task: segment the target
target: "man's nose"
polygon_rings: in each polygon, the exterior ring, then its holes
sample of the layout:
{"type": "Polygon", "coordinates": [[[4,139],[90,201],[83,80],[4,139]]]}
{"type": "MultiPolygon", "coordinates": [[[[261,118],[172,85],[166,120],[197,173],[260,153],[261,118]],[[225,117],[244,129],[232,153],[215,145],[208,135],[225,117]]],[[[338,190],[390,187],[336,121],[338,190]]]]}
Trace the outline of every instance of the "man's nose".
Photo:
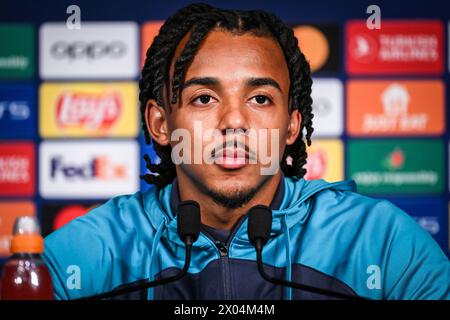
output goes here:
{"type": "Polygon", "coordinates": [[[239,129],[246,130],[249,128],[248,117],[248,111],[245,103],[238,99],[234,99],[229,101],[228,101],[222,105],[221,111],[219,117],[220,117],[219,122],[219,129],[224,132],[227,129],[239,129]]]}

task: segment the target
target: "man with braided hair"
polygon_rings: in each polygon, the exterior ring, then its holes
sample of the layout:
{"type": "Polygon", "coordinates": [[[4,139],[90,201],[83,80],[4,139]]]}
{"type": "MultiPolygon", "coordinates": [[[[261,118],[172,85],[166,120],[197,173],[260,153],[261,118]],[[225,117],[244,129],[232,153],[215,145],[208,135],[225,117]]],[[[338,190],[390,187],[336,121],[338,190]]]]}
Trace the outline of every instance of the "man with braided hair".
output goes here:
{"type": "Polygon", "coordinates": [[[265,281],[258,272],[255,251],[247,236],[248,210],[256,205],[264,205],[272,209],[272,231],[263,252],[264,268],[271,276],[356,297],[379,299],[449,299],[450,262],[432,238],[405,213],[390,203],[357,195],[353,181],[329,183],[322,180],[305,181],[306,144],[311,144],[312,124],[311,74],[309,66],[291,29],[274,15],[261,11],[222,10],[205,4],[193,4],[179,10],[164,23],[148,51],[140,82],[140,97],[142,121],[146,142],[153,146],[160,161],[145,158],[149,172],[141,177],[154,187],[145,192],[116,197],[53,233],[45,240],[45,258],[53,276],[56,299],[71,299],[102,293],[142,279],[161,279],[174,275],[184,267],[184,245],[177,236],[177,208],[180,201],[193,200],[199,204],[202,224],[199,238],[192,246],[192,258],[188,274],[178,281],[121,298],[168,299],[330,299],[328,295],[283,287],[265,281]],[[74,286],[67,271],[73,264],[80,269],[80,286],[74,286]],[[262,156],[276,155],[270,159],[275,168],[267,173],[262,156]],[[199,150],[208,150],[195,160],[199,150]],[[256,143],[251,144],[251,137],[256,137],[256,143]],[[215,133],[205,139],[206,132],[215,133]],[[213,136],[213,148],[208,149],[213,136]]]}

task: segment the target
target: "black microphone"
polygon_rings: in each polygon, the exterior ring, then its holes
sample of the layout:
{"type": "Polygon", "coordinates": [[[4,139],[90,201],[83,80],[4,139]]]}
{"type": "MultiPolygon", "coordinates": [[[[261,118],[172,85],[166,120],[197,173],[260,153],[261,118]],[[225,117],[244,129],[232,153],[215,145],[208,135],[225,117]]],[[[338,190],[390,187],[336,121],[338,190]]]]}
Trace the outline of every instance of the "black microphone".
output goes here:
{"type": "Polygon", "coordinates": [[[267,281],[275,284],[311,292],[342,299],[359,300],[366,300],[368,299],[357,296],[353,296],[333,291],[289,281],[284,280],[271,277],[264,271],[262,257],[262,251],[269,238],[272,224],[272,211],[266,205],[256,205],[249,210],[248,215],[248,234],[249,240],[256,249],[258,270],[262,277],[267,281]]]}
{"type": "Polygon", "coordinates": [[[200,217],[200,206],[196,201],[188,200],[179,204],[178,208],[177,227],[177,231],[180,238],[185,244],[186,248],[185,264],[182,270],[174,276],[152,281],[146,280],[124,285],[109,292],[78,299],[76,300],[93,300],[109,298],[135,291],[142,290],[176,281],[180,279],[187,274],[189,268],[191,256],[192,246],[199,236],[201,220],[200,217]]]}

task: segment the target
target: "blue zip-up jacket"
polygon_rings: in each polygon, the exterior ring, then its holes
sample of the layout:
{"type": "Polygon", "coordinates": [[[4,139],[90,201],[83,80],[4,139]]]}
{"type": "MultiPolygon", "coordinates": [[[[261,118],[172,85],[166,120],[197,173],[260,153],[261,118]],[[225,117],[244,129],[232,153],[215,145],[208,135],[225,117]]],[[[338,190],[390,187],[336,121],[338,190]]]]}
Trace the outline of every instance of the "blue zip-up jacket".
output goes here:
{"type": "MultiPolygon", "coordinates": [[[[309,181],[287,177],[281,180],[284,186],[281,203],[273,213],[271,236],[262,253],[266,272],[273,276],[334,291],[376,299],[450,299],[450,262],[431,236],[408,215],[387,201],[369,198],[355,193],[355,183],[347,181],[330,183],[321,180],[309,181]]],[[[153,279],[174,275],[184,266],[185,248],[177,233],[177,218],[171,207],[172,183],[161,189],[155,188],[132,195],[116,197],[51,234],[45,240],[45,259],[52,275],[56,299],[72,299],[102,293],[145,278],[153,279]]],[[[328,299],[329,297],[267,283],[257,271],[255,250],[247,238],[247,219],[245,215],[234,228],[225,245],[218,247],[206,232],[202,232],[193,246],[192,257],[188,275],[179,281],[121,298],[174,299],[328,299]]]]}

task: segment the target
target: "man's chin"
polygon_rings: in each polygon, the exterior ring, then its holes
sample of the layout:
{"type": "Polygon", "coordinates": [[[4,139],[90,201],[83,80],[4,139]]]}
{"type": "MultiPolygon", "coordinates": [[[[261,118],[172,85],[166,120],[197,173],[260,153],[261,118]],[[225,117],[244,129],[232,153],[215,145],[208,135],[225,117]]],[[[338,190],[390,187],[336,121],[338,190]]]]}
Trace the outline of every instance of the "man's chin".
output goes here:
{"type": "Polygon", "coordinates": [[[253,174],[248,174],[248,172],[243,172],[240,174],[237,172],[227,174],[219,173],[215,171],[199,171],[189,170],[185,167],[181,167],[181,168],[188,178],[196,185],[200,192],[206,195],[219,205],[231,209],[235,209],[246,205],[260,190],[263,186],[270,178],[270,176],[265,176],[264,179],[257,179],[255,181],[253,174]]]}
{"type": "Polygon", "coordinates": [[[226,208],[235,209],[243,206],[247,204],[255,195],[259,189],[257,186],[253,187],[241,187],[239,188],[229,189],[229,187],[221,188],[207,188],[206,192],[209,197],[216,203],[226,208]]]}

